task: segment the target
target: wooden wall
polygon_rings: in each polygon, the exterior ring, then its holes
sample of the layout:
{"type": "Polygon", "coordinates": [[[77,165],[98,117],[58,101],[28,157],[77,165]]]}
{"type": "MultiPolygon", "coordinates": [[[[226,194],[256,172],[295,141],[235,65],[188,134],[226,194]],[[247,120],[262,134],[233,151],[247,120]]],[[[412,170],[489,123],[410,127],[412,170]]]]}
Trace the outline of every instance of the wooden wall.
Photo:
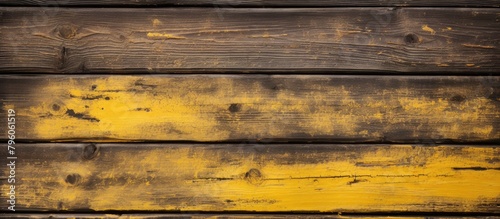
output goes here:
{"type": "Polygon", "coordinates": [[[399,218],[500,218],[500,0],[473,1],[385,0],[100,0],[0,0],[0,122],[1,156],[0,186],[2,190],[0,218],[399,218]],[[16,204],[8,203],[13,194],[16,204]]]}

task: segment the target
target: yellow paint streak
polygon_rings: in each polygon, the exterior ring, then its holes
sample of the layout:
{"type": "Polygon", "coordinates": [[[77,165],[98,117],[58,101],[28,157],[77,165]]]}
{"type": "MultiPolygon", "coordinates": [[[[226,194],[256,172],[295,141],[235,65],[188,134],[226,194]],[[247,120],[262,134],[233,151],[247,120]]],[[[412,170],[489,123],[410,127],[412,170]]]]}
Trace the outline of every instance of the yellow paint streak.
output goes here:
{"type": "Polygon", "coordinates": [[[152,22],[154,28],[155,26],[155,28],[163,24],[162,23],[159,19],[153,19],[152,22]]]}
{"type": "Polygon", "coordinates": [[[496,47],[494,46],[479,45],[475,44],[462,44],[462,46],[466,47],[475,48],[489,49],[493,49],[496,47]]]}
{"type": "Polygon", "coordinates": [[[170,34],[154,32],[148,32],[147,35],[148,38],[153,39],[186,39],[186,37],[178,36],[170,34]]]}
{"type": "Polygon", "coordinates": [[[444,32],[445,31],[449,31],[454,30],[450,27],[445,27],[447,28],[440,29],[444,32]]]}
{"type": "Polygon", "coordinates": [[[383,211],[484,211],[478,206],[495,203],[500,194],[500,176],[497,162],[492,161],[498,157],[498,148],[488,147],[450,146],[428,147],[394,146],[390,147],[378,146],[362,149],[322,150],[318,152],[303,150],[295,151],[288,148],[280,152],[271,152],[264,147],[247,150],[211,149],[206,147],[176,146],[139,150],[119,150],[122,146],[107,147],[111,151],[101,153],[100,160],[110,164],[106,166],[94,161],[72,163],[58,159],[50,161],[46,172],[39,172],[40,166],[29,164],[23,173],[22,192],[27,198],[19,198],[19,205],[29,205],[45,208],[54,208],[60,202],[69,209],[87,205],[92,210],[200,210],[219,211],[228,210],[261,211],[383,211]],[[70,186],[61,179],[72,173],[82,174],[82,183],[70,186]],[[249,179],[246,173],[253,168],[260,173],[260,177],[249,179]],[[84,185],[90,180],[90,176],[94,176],[94,189],[84,189],[84,185]],[[452,168],[482,167],[482,171],[452,169],[452,168]]]}
{"type": "Polygon", "coordinates": [[[433,35],[437,32],[436,31],[428,26],[429,25],[422,25],[422,30],[430,33],[433,35]]]}
{"type": "Polygon", "coordinates": [[[267,32],[263,33],[265,34],[257,35],[252,35],[249,37],[256,38],[273,38],[285,36],[289,35],[287,34],[272,34],[272,35],[267,32]]]}

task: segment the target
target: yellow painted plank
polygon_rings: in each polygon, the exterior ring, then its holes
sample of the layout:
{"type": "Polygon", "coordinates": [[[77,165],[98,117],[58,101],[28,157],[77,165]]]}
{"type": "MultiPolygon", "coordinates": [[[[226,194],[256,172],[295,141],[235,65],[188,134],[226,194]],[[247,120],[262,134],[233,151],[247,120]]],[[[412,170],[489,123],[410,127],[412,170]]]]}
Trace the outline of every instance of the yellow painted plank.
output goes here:
{"type": "MultiPolygon", "coordinates": [[[[257,141],[286,140],[365,142],[417,142],[430,143],[446,141],[460,142],[491,141],[500,140],[500,76],[455,77],[451,76],[329,76],[325,75],[307,76],[303,75],[293,76],[282,75],[264,76],[215,75],[111,76],[2,76],[0,83],[1,116],[5,117],[9,108],[15,110],[17,123],[16,138],[21,139],[52,141],[76,140],[89,141],[134,141],[153,140],[232,141],[244,139],[257,141]]],[[[7,133],[6,126],[0,126],[0,133],[7,133]]]]}
{"type": "MultiPolygon", "coordinates": [[[[27,210],[169,210],[192,211],[244,211],[277,212],[303,211],[308,212],[470,212],[499,213],[500,181],[499,146],[465,146],[382,145],[274,144],[260,145],[254,144],[77,144],[56,143],[52,144],[17,144],[17,164],[16,204],[18,211],[27,210]]],[[[8,185],[3,181],[1,187],[3,191],[7,191],[8,185]]],[[[6,156],[6,150],[1,150],[1,156],[6,156]]],[[[3,168],[4,177],[8,174],[3,168]]]]}

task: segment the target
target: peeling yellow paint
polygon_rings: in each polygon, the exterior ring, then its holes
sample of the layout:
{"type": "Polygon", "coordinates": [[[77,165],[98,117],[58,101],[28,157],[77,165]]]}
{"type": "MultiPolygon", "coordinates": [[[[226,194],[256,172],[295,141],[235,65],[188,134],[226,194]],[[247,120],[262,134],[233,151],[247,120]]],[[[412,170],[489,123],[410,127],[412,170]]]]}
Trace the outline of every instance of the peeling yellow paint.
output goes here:
{"type": "Polygon", "coordinates": [[[186,37],[178,36],[170,34],[154,32],[148,32],[147,35],[148,38],[153,39],[186,39],[186,37]]]}
{"type": "Polygon", "coordinates": [[[493,49],[496,47],[494,46],[483,45],[473,44],[462,44],[462,46],[466,47],[475,48],[489,49],[493,49]]]}
{"type": "Polygon", "coordinates": [[[155,26],[155,28],[163,24],[162,23],[159,19],[153,19],[152,22],[154,28],[155,26]]]}
{"type": "MultiPolygon", "coordinates": [[[[439,98],[427,98],[402,88],[384,91],[384,99],[380,99],[380,95],[367,95],[360,99],[360,94],[351,88],[340,86],[332,86],[306,80],[309,84],[307,91],[302,92],[292,89],[279,89],[277,85],[271,85],[272,90],[259,80],[252,83],[241,83],[230,77],[209,77],[197,79],[189,77],[160,77],[110,76],[112,77],[55,79],[47,82],[41,89],[52,95],[38,95],[21,107],[6,101],[4,108],[8,105],[19,109],[18,117],[28,124],[19,134],[20,138],[53,140],[86,139],[94,141],[148,140],[177,140],[218,141],[232,139],[248,139],[328,136],[334,138],[356,138],[379,139],[386,133],[396,132],[404,124],[422,123],[420,127],[406,127],[413,130],[406,138],[422,138],[421,133],[432,133],[436,138],[459,139],[488,139],[500,137],[498,132],[475,131],[493,125],[495,120],[490,119],[499,114],[497,107],[487,97],[475,96],[465,98],[473,91],[459,87],[444,87],[434,91],[439,98]],[[465,96],[461,102],[449,102],[454,95],[465,96]],[[366,129],[371,126],[378,129],[366,129]]],[[[275,79],[284,82],[291,79],[275,79]]],[[[183,65],[182,60],[178,60],[178,65],[183,65]]]]}
{"type": "Polygon", "coordinates": [[[493,130],[493,126],[489,125],[488,125],[484,127],[474,127],[472,131],[474,133],[478,133],[482,135],[490,135],[493,130]]]}
{"type": "Polygon", "coordinates": [[[272,34],[272,35],[267,32],[266,33],[259,35],[252,35],[249,37],[256,38],[272,38],[286,36],[289,34],[272,34]]]}
{"type": "Polygon", "coordinates": [[[436,31],[428,26],[429,25],[422,25],[422,30],[430,33],[433,35],[437,32],[436,31]]]}

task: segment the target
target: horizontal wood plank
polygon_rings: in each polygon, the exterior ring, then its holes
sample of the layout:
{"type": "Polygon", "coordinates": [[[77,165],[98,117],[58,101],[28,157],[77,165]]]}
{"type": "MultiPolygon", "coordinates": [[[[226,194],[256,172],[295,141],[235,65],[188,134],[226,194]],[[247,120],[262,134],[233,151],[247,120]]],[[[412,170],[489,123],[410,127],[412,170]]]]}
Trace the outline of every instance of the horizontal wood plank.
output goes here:
{"type": "MultiPolygon", "coordinates": [[[[500,138],[500,76],[382,76],[276,75],[209,75],[85,76],[70,76],[40,75],[36,76],[0,76],[1,118],[7,118],[8,110],[13,108],[16,119],[16,139],[42,141],[220,141],[238,141],[243,140],[267,142],[276,141],[395,142],[403,143],[414,142],[432,143],[447,142],[498,142],[500,138]]],[[[0,125],[0,133],[7,133],[7,126],[0,125]]]]}
{"type": "MultiPolygon", "coordinates": [[[[499,146],[468,146],[384,145],[270,144],[264,145],[248,144],[75,144],[53,143],[49,144],[16,144],[16,212],[32,210],[74,210],[117,211],[132,210],[227,211],[288,212],[292,211],[313,212],[455,212],[499,213],[500,181],[499,146]]],[[[9,174],[7,168],[2,168],[2,191],[9,191],[6,179],[9,174]]],[[[0,156],[9,156],[3,145],[0,156]]]]}
{"type": "Polygon", "coordinates": [[[500,7],[500,1],[496,0],[483,0],[479,1],[475,0],[423,0],[359,0],[355,1],[345,0],[309,0],[305,1],[299,0],[268,0],[264,1],[260,0],[59,0],[55,1],[49,0],[0,0],[0,5],[7,6],[49,6],[53,7],[64,6],[202,6],[225,7],[265,6],[303,6],[316,6],[320,7],[331,6],[348,6],[352,7],[363,6],[396,6],[400,7],[411,6],[425,6],[468,7],[500,7]]]}
{"type": "Polygon", "coordinates": [[[90,72],[113,73],[159,73],[206,72],[328,72],[361,71],[429,73],[468,73],[486,72],[497,74],[500,68],[499,10],[484,8],[395,8],[382,7],[364,8],[286,8],[270,9],[248,8],[145,8],[93,8],[89,9],[71,8],[5,7],[0,10],[0,72],[69,73],[90,72]]]}
{"type": "Polygon", "coordinates": [[[67,219],[65,218],[85,219],[89,218],[96,219],[155,219],[168,218],[191,219],[253,219],[257,218],[276,219],[286,219],[284,218],[301,219],[332,218],[339,219],[341,218],[346,219],[498,219],[494,216],[428,216],[430,215],[422,216],[403,216],[375,215],[357,215],[333,214],[295,214],[291,213],[287,214],[274,214],[242,213],[238,214],[224,213],[219,214],[209,213],[164,213],[160,214],[158,213],[128,214],[130,213],[122,214],[96,214],[54,213],[50,214],[32,213],[31,214],[25,213],[19,213],[15,214],[0,214],[0,218],[14,218],[19,219],[23,218],[28,219],[43,219],[47,218],[56,219],[67,219]]]}

